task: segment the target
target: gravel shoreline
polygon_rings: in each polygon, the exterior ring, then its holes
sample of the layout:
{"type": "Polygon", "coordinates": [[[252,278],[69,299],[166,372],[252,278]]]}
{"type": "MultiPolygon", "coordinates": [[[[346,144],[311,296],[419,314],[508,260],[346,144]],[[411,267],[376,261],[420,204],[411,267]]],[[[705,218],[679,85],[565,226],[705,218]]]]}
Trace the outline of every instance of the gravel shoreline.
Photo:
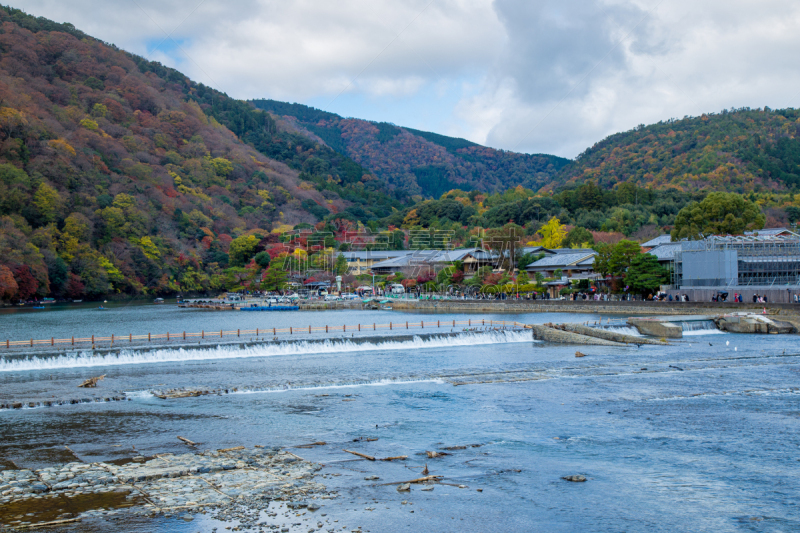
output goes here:
{"type": "MultiPolygon", "coordinates": [[[[300,525],[297,518],[301,511],[318,511],[324,501],[339,496],[315,480],[322,466],[277,448],[239,448],[181,454],[160,454],[152,458],[136,457],[127,464],[74,462],[38,470],[21,469],[0,471],[0,527],[26,529],[60,521],[64,523],[92,517],[156,516],[179,517],[191,522],[197,513],[207,514],[216,520],[237,524],[231,530],[289,531],[292,525],[300,525]],[[24,512],[33,508],[40,512],[24,512]]],[[[323,513],[311,521],[308,530],[333,529],[323,513]]]]}

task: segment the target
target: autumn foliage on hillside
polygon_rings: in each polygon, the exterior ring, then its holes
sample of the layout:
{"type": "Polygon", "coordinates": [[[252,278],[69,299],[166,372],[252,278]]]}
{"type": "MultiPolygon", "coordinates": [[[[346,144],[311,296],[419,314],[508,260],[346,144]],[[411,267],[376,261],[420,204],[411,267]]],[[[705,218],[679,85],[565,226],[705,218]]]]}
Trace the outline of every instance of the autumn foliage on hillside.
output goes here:
{"type": "MultiPolygon", "coordinates": [[[[195,84],[174,71],[155,72],[154,65],[84,35],[68,25],[60,25],[6,8],[0,12],[0,286],[2,300],[49,296],[80,298],[119,292],[170,293],[224,287],[230,242],[239,235],[268,233],[273,227],[314,221],[348,207],[335,192],[320,193],[313,184],[299,181],[298,168],[315,154],[313,141],[293,139],[274,130],[268,115],[195,84]],[[219,122],[238,118],[239,137],[219,122]],[[271,160],[253,146],[262,150],[276,153],[271,160]]],[[[329,157],[323,160],[329,173],[336,172],[336,162],[329,157]]],[[[354,166],[355,181],[363,174],[354,166]]]]}
{"type": "Polygon", "coordinates": [[[797,189],[800,185],[800,110],[791,109],[779,110],[745,108],[678,120],[671,120],[612,135],[588,149],[563,171],[552,185],[568,184],[579,185],[590,180],[607,189],[618,183],[630,182],[639,186],[660,189],[671,188],[685,192],[712,191],[743,192],[797,189]]]}
{"type": "Polygon", "coordinates": [[[342,117],[297,104],[287,104],[270,100],[254,100],[255,105],[279,116],[290,117],[299,127],[323,140],[332,148],[346,154],[393,188],[416,194],[437,197],[453,188],[497,192],[520,185],[536,190],[548,185],[560,169],[568,163],[567,159],[541,154],[532,155],[492,149],[464,140],[392,125],[342,117]]]}

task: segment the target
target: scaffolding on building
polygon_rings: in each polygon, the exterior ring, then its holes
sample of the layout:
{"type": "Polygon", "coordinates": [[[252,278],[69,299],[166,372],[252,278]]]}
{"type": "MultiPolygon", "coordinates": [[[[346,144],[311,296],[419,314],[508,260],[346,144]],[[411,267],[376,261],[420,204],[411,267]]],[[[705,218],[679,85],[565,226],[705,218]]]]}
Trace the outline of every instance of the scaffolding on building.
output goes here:
{"type": "Polygon", "coordinates": [[[800,286],[800,238],[793,236],[752,236],[712,236],[700,241],[683,241],[680,249],[674,253],[672,267],[672,282],[675,287],[684,286],[684,261],[683,257],[684,253],[736,251],[737,277],[729,281],[727,286],[755,287],[800,286]]]}

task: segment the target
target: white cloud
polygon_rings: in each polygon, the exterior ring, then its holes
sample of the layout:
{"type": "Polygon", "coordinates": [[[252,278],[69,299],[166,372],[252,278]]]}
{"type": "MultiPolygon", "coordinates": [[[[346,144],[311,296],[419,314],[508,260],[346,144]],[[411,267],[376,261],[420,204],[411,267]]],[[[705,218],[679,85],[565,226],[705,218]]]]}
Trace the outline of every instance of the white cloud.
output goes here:
{"type": "Polygon", "coordinates": [[[22,7],[30,12],[60,21],[69,21],[88,33],[136,53],[164,58],[165,62],[180,66],[188,75],[214,85],[213,80],[231,95],[241,97],[270,96],[300,101],[326,93],[334,95],[352,85],[365,93],[374,95],[408,93],[410,80],[416,85],[459,76],[465,69],[486,68],[505,36],[489,0],[409,0],[404,2],[349,0],[326,2],[303,0],[289,2],[274,0],[237,2],[235,6],[220,0],[181,2],[174,0],[144,0],[102,3],[95,0],[79,0],[68,3],[52,0],[28,0],[22,7]],[[169,54],[148,49],[165,37],[165,32],[186,44],[176,51],[168,39],[161,48],[169,54]]]}
{"type": "Polygon", "coordinates": [[[495,4],[509,34],[508,60],[499,63],[487,82],[484,98],[504,110],[485,140],[491,145],[516,150],[554,153],[571,157],[610,134],[664,119],[713,112],[732,107],[796,107],[800,96],[800,74],[791,60],[800,50],[800,6],[777,1],[716,1],[700,3],[686,0],[660,1],[538,1],[500,0],[495,4]],[[511,96],[505,88],[511,79],[517,88],[511,96]]]}
{"type": "Polygon", "coordinates": [[[800,73],[795,62],[800,52],[800,4],[778,0],[545,0],[342,0],[336,2],[241,0],[234,6],[221,0],[146,0],[107,2],[96,0],[27,0],[18,6],[36,15],[69,22],[91,35],[177,68],[194,78],[242,99],[265,97],[293,101],[329,102],[345,94],[350,116],[362,98],[365,114],[387,109],[387,120],[396,119],[390,112],[399,108],[412,125],[445,128],[442,133],[461,136],[499,148],[574,156],[609,134],[659,120],[742,106],[797,107],[800,96],[800,73]],[[181,45],[164,40],[166,32],[181,45]]]}

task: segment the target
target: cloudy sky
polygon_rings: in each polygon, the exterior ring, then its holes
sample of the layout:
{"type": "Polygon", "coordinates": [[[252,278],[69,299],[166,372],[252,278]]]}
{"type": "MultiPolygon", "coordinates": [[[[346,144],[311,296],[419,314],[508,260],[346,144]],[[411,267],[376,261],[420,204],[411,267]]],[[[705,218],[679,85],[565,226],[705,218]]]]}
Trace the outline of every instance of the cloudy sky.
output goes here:
{"type": "Polygon", "coordinates": [[[464,138],[496,148],[573,157],[611,133],[662,120],[735,107],[800,107],[800,3],[786,0],[397,0],[236,0],[8,0],[31,14],[71,23],[87,33],[125,49],[176,68],[193,78],[239,98],[269,98],[302,103],[347,116],[383,121],[464,138]]]}

